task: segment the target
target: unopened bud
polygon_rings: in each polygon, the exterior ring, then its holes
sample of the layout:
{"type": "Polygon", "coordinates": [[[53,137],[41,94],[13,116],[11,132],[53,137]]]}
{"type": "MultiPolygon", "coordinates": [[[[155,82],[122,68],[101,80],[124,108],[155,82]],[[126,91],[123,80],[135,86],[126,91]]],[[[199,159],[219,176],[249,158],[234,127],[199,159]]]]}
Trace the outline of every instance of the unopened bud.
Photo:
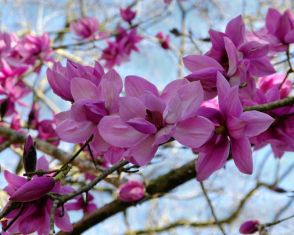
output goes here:
{"type": "Polygon", "coordinates": [[[260,224],[258,220],[247,220],[249,221],[245,221],[240,227],[239,232],[242,234],[252,234],[258,231],[259,227],[260,224]]]}
{"type": "Polygon", "coordinates": [[[30,172],[34,172],[36,168],[37,159],[35,145],[31,136],[29,135],[26,140],[24,147],[23,158],[23,162],[24,168],[26,173],[30,172]]]}

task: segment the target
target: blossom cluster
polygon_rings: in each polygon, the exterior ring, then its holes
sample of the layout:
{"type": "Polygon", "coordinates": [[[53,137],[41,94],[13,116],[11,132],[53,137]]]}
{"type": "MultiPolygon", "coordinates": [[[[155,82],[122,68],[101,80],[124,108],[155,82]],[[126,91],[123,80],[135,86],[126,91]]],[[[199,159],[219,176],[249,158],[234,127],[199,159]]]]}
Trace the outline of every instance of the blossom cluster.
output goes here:
{"type": "MultiPolygon", "coordinates": [[[[112,164],[126,158],[131,163],[141,166],[148,164],[154,156],[159,146],[174,140],[190,148],[199,154],[196,166],[198,180],[204,180],[225,164],[230,155],[240,171],[247,174],[251,174],[253,170],[252,147],[259,148],[267,144],[271,144],[277,156],[281,156],[285,151],[293,151],[293,106],[289,106],[267,112],[251,111],[243,111],[247,106],[267,103],[287,97],[291,90],[291,81],[284,79],[286,75],[276,73],[271,61],[272,52],[270,42],[261,42],[251,37],[252,33],[247,33],[242,17],[238,16],[229,22],[224,33],[210,29],[211,49],[204,55],[192,55],[184,57],[184,63],[190,72],[185,78],[170,82],[161,92],[154,85],[143,78],[136,76],[127,76],[123,81],[115,70],[104,71],[101,65],[97,61],[94,67],[84,66],[69,61],[64,68],[58,62],[47,73],[49,82],[54,92],[62,98],[72,102],[71,110],[56,115],[57,123],[57,133],[62,140],[73,143],[82,143],[94,135],[93,140],[90,145],[95,156],[103,156],[105,160],[112,164]],[[124,87],[125,95],[120,96],[124,87]]],[[[267,16],[267,26],[269,21],[273,20],[267,16]]],[[[272,31],[267,32],[273,37],[272,31]]],[[[274,10],[269,10],[269,15],[274,10]]]]}
{"type": "MultiPolygon", "coordinates": [[[[291,95],[292,83],[288,76],[292,70],[286,73],[277,73],[272,62],[273,58],[280,53],[285,53],[290,64],[289,52],[290,44],[294,42],[294,18],[291,12],[287,11],[282,14],[271,8],[267,14],[265,27],[253,32],[247,31],[241,15],[233,19],[227,25],[225,32],[209,31],[211,47],[204,55],[189,55],[183,58],[183,62],[189,73],[183,78],[170,82],[161,91],[145,78],[133,75],[122,78],[112,67],[120,64],[128,59],[133,51],[138,51],[137,45],[142,39],[133,23],[137,13],[130,8],[120,9],[120,16],[130,27],[117,26],[113,35],[101,33],[99,22],[93,17],[82,18],[71,23],[70,28],[81,40],[97,40],[101,38],[106,41],[107,46],[102,52],[101,58],[107,70],[97,61],[93,66],[84,65],[68,60],[64,66],[59,62],[53,62],[53,66],[47,70],[47,79],[54,93],[62,99],[69,102],[71,106],[69,110],[56,114],[53,120],[40,120],[38,104],[33,103],[27,121],[28,127],[38,131],[37,139],[43,139],[57,146],[60,140],[71,143],[80,144],[87,142],[90,155],[95,158],[102,157],[106,167],[124,160],[138,166],[144,166],[151,162],[160,146],[175,140],[197,154],[196,166],[197,180],[202,181],[224,166],[231,158],[241,173],[252,174],[253,170],[252,150],[270,144],[276,157],[282,157],[286,151],[294,151],[294,106],[290,105],[261,111],[254,110],[253,107],[285,99],[291,95]]],[[[29,137],[24,147],[23,163],[27,177],[21,177],[7,171],[4,175],[8,185],[5,190],[9,196],[7,207],[16,207],[5,216],[2,224],[6,234],[20,233],[25,234],[36,232],[40,234],[49,234],[54,195],[61,196],[74,192],[72,187],[62,185],[58,172],[49,172],[49,164],[44,156],[37,160],[33,140],[29,137]],[[41,171],[41,176],[34,173],[41,171]]],[[[23,105],[19,100],[31,91],[21,78],[31,67],[37,73],[40,68],[38,62],[52,61],[49,35],[35,36],[30,35],[19,38],[12,34],[2,33],[0,37],[0,88],[1,118],[11,117],[10,127],[18,131],[22,131],[19,115],[14,107],[16,103],[23,105]]],[[[53,215],[56,226],[66,232],[72,229],[68,214],[69,210],[82,210],[85,214],[90,213],[97,209],[93,195],[88,192],[81,194],[72,201],[56,208],[53,215]]],[[[145,196],[144,182],[130,181],[118,187],[118,196],[120,200],[127,203],[142,200],[145,196]]],[[[156,36],[162,49],[170,49],[170,37],[160,32],[156,36]]],[[[244,224],[240,230],[245,234],[257,229],[257,222],[244,224]]],[[[168,5],[172,1],[165,1],[168,5]]]]}

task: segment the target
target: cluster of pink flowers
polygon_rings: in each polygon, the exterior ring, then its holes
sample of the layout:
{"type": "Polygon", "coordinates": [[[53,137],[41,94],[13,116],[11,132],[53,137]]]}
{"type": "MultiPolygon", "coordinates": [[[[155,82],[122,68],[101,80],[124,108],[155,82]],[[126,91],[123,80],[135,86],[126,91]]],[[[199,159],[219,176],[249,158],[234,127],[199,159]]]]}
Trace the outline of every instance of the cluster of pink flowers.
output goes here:
{"type": "MultiPolygon", "coordinates": [[[[60,195],[66,195],[74,190],[68,186],[62,186],[60,182],[56,180],[51,176],[34,176],[30,179],[16,175],[6,170],[3,175],[8,183],[4,190],[9,194],[9,201],[6,207],[10,207],[14,204],[20,205],[7,214],[4,221],[2,221],[2,227],[5,232],[2,234],[13,234],[17,233],[26,234],[30,234],[36,232],[39,234],[49,234],[50,228],[50,214],[53,203],[52,199],[46,194],[53,193],[60,195]]],[[[54,219],[56,225],[63,231],[71,231],[72,227],[69,216],[66,209],[60,207],[56,209],[54,219]]],[[[30,169],[34,171],[36,169],[38,170],[49,171],[49,164],[45,156],[38,159],[36,166],[30,169]]],[[[30,137],[27,141],[30,142],[30,137]]]]}
{"type": "MultiPolygon", "coordinates": [[[[108,40],[101,57],[105,62],[106,71],[97,61],[94,66],[86,66],[70,61],[64,66],[59,62],[54,62],[53,66],[47,70],[48,81],[54,93],[62,99],[72,103],[69,110],[57,114],[54,120],[40,120],[37,104],[33,104],[28,119],[28,126],[38,131],[37,138],[49,141],[57,146],[60,139],[67,142],[81,144],[93,137],[89,145],[90,152],[96,157],[103,157],[105,167],[124,159],[138,166],[147,165],[154,157],[160,146],[172,141],[177,141],[199,155],[196,161],[197,180],[202,181],[224,166],[231,157],[239,171],[250,175],[253,171],[252,148],[258,149],[270,143],[276,157],[282,157],[285,151],[294,151],[294,107],[290,105],[264,112],[256,111],[245,111],[247,106],[260,105],[290,97],[293,83],[282,73],[276,73],[271,60],[276,53],[288,51],[290,43],[294,43],[294,18],[290,10],[282,14],[271,8],[267,14],[265,27],[255,32],[246,31],[242,17],[238,16],[229,22],[224,32],[209,30],[211,47],[205,55],[190,55],[183,58],[185,67],[191,72],[184,78],[172,81],[160,92],[155,85],[140,76],[128,76],[123,80],[112,67],[128,60],[132,51],[138,51],[137,45],[143,38],[137,34],[136,28],[126,29],[118,26],[113,41],[108,40]]],[[[19,77],[39,61],[51,61],[50,41],[48,35],[36,36],[29,35],[19,39],[15,35],[3,33],[0,36],[0,109],[1,119],[11,116],[11,128],[21,130],[19,117],[14,104],[25,105],[19,100],[31,91],[19,77]]],[[[5,189],[10,198],[8,206],[12,203],[21,203],[20,207],[8,213],[2,225],[7,234],[16,233],[28,234],[35,232],[39,234],[49,234],[50,212],[53,203],[48,193],[63,195],[72,192],[71,187],[63,186],[51,173],[46,176],[21,177],[6,171],[5,175],[8,185],[5,189]]],[[[56,225],[63,231],[70,231],[72,227],[67,212],[69,210],[81,210],[85,213],[90,213],[96,209],[93,195],[87,192],[61,208],[57,208],[54,217],[56,225]]],[[[24,149],[24,164],[26,172],[38,170],[49,171],[48,161],[43,157],[37,161],[33,140],[29,137],[24,149]]],[[[118,187],[118,198],[125,202],[136,202],[145,197],[144,182],[131,181],[118,187]]],[[[94,18],[87,17],[72,23],[70,29],[82,39],[95,39],[100,23],[94,18]]],[[[131,26],[136,13],[129,8],[120,10],[121,18],[131,26]]],[[[258,229],[258,222],[252,221],[241,226],[240,233],[249,234],[258,229]]],[[[170,38],[160,32],[156,36],[163,49],[170,49],[170,38]]],[[[164,1],[168,4],[172,1],[164,1]]]]}
{"type": "Polygon", "coordinates": [[[139,34],[138,36],[136,28],[131,29],[129,30],[125,29],[120,26],[117,29],[116,35],[115,36],[115,40],[112,41],[108,40],[107,43],[107,47],[103,50],[102,54],[101,59],[105,61],[105,67],[110,68],[111,68],[115,65],[119,65],[123,62],[124,62],[128,60],[132,51],[139,51],[137,44],[143,39],[139,34]]]}
{"type": "MultiPolygon", "coordinates": [[[[66,67],[56,64],[48,72],[48,79],[54,92],[62,98],[73,102],[70,110],[57,115],[57,132],[62,140],[74,143],[82,143],[93,135],[94,139],[90,144],[95,156],[101,155],[111,164],[123,159],[141,166],[148,164],[152,159],[160,145],[175,140],[199,153],[196,167],[198,180],[204,180],[214,172],[224,166],[230,154],[239,170],[244,173],[251,174],[253,170],[252,151],[252,145],[258,148],[270,143],[278,157],[285,151],[293,151],[293,106],[288,106],[265,113],[257,111],[243,111],[246,106],[266,103],[287,97],[291,89],[291,81],[283,81],[284,75],[275,74],[275,70],[270,61],[270,43],[262,43],[248,36],[242,17],[238,16],[229,22],[224,33],[210,30],[211,49],[204,55],[192,55],[184,58],[184,64],[191,72],[186,78],[169,83],[161,92],[152,84],[143,78],[136,76],[127,76],[123,82],[119,75],[112,69],[106,73],[98,62],[92,67],[79,65],[69,61],[66,67]],[[120,96],[124,86],[125,96],[120,96]],[[256,77],[263,76],[256,83],[256,77]],[[217,95],[218,102],[213,101],[217,95]]],[[[120,27],[121,32],[116,38],[116,43],[126,42],[125,37],[128,33],[120,27]]],[[[134,44],[125,47],[130,51],[134,44]]],[[[267,18],[267,25],[270,25],[271,18],[267,18]]],[[[159,34],[161,41],[164,36],[159,34]]]]}
{"type": "MultiPolygon", "coordinates": [[[[114,67],[116,65],[120,65],[124,62],[128,60],[132,51],[139,51],[137,45],[143,38],[142,36],[138,35],[136,27],[125,28],[119,25],[113,33],[115,35],[105,32],[99,31],[99,23],[96,18],[92,17],[85,17],[72,22],[70,25],[70,30],[81,39],[94,40],[100,37],[102,39],[106,41],[107,47],[102,51],[101,60],[105,60],[105,67],[110,68],[114,67]],[[112,36],[116,37],[113,41],[108,38],[112,36]]],[[[132,22],[136,16],[136,12],[129,7],[125,8],[120,8],[120,15],[123,21],[127,22],[132,27],[132,22]]]]}
{"type": "Polygon", "coordinates": [[[83,39],[95,39],[95,35],[98,31],[99,27],[99,23],[96,18],[92,17],[85,17],[72,22],[70,25],[70,30],[80,38],[83,39]]]}
{"type": "MultiPolygon", "coordinates": [[[[51,60],[50,54],[51,56],[50,42],[48,34],[44,34],[40,36],[26,35],[20,39],[15,34],[1,33],[0,36],[0,91],[1,117],[9,116],[16,113],[15,104],[23,105],[20,99],[27,95],[30,91],[19,77],[25,73],[30,68],[35,65],[37,61],[43,62],[51,60]]],[[[34,70],[38,72],[39,66],[37,66],[34,70]]]]}
{"type": "MultiPolygon", "coordinates": [[[[48,34],[46,33],[40,36],[29,34],[19,37],[13,34],[1,33],[0,37],[0,111],[1,121],[5,119],[5,121],[10,122],[10,128],[17,130],[21,130],[21,122],[18,107],[22,109],[29,107],[22,99],[33,91],[29,88],[22,78],[29,69],[37,73],[39,72],[44,62],[52,61],[52,51],[50,47],[50,40],[48,34]]],[[[34,126],[29,123],[30,128],[36,129],[38,132],[38,137],[42,139],[52,138],[55,139],[52,143],[56,144],[60,143],[54,129],[54,124],[52,120],[39,120],[36,112],[33,119],[27,122],[34,122],[34,126]]],[[[1,138],[1,142],[5,142],[5,138],[1,138]]],[[[34,113],[31,111],[30,116],[34,113]]],[[[32,119],[32,116],[27,118],[32,119]]],[[[5,125],[3,122],[1,125],[5,125]]]]}

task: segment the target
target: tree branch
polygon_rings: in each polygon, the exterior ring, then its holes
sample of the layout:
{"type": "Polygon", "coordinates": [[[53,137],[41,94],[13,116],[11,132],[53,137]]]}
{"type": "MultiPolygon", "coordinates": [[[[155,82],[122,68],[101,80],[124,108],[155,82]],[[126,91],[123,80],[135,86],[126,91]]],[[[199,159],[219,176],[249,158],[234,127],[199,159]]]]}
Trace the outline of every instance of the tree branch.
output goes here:
{"type": "Polygon", "coordinates": [[[264,112],[267,111],[278,108],[286,106],[294,105],[294,96],[290,97],[288,97],[280,100],[269,103],[264,104],[260,105],[252,106],[248,106],[244,108],[244,111],[248,111],[255,110],[264,112]]]}

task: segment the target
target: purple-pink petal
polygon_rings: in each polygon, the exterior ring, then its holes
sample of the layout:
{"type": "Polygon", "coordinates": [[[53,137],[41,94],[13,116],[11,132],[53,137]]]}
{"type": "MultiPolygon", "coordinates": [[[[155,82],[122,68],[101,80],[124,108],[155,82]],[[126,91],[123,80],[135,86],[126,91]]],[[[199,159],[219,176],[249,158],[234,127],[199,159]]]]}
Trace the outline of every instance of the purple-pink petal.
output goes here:
{"type": "Polygon", "coordinates": [[[230,147],[228,139],[225,137],[220,137],[219,141],[214,142],[216,141],[211,142],[212,146],[207,146],[205,150],[206,151],[200,151],[198,160],[196,162],[196,171],[197,177],[196,177],[198,181],[202,181],[209,177],[212,173],[221,168],[224,166],[227,160],[229,153],[230,147]]]}
{"type": "Polygon", "coordinates": [[[129,147],[133,146],[146,136],[146,134],[144,134],[138,131],[131,126],[122,121],[120,117],[116,115],[112,115],[114,116],[105,116],[100,122],[98,126],[99,132],[102,138],[108,143],[114,146],[119,147],[129,147]]]}
{"type": "Polygon", "coordinates": [[[37,177],[32,179],[32,180],[27,182],[24,184],[13,193],[10,198],[11,201],[20,202],[25,202],[37,200],[52,190],[55,184],[54,178],[43,176],[40,177],[37,177]]]}
{"type": "Polygon", "coordinates": [[[214,129],[214,124],[209,120],[203,117],[199,116],[198,117],[194,117],[180,122],[177,124],[175,132],[173,136],[176,140],[182,144],[192,148],[197,148],[203,145],[212,136],[214,129]]]}
{"type": "Polygon", "coordinates": [[[125,88],[127,96],[133,96],[138,97],[145,93],[145,91],[148,91],[152,93],[157,96],[159,95],[158,91],[155,85],[154,85],[145,79],[141,77],[137,76],[127,76],[125,79],[125,88]]]}
{"type": "Polygon", "coordinates": [[[251,145],[249,140],[247,137],[243,137],[238,139],[231,138],[231,144],[232,156],[235,163],[238,169],[242,172],[246,174],[252,174],[253,170],[253,165],[252,154],[251,145]]]}
{"type": "Polygon", "coordinates": [[[267,114],[258,111],[252,110],[254,111],[248,111],[241,114],[240,119],[242,119],[246,124],[245,131],[245,135],[249,137],[257,136],[258,135],[267,130],[274,121],[274,119],[270,116],[267,114]]]}

